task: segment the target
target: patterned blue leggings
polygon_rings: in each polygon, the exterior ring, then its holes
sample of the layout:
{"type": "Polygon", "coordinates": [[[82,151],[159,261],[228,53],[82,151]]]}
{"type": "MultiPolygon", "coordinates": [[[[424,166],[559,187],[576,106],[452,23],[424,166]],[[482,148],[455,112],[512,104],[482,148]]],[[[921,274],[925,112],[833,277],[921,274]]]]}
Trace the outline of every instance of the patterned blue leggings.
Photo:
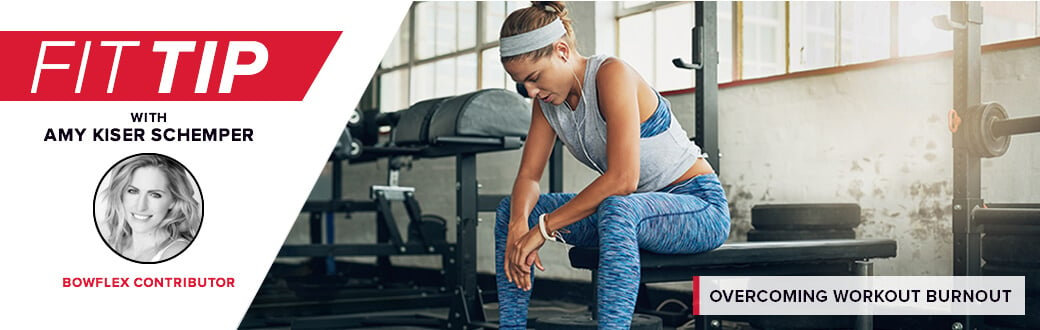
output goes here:
{"type": "MultiPolygon", "coordinates": [[[[639,249],[665,254],[693,254],[716,248],[725,242],[729,233],[730,218],[727,199],[716,174],[706,174],[665,188],[658,192],[636,193],[625,196],[613,196],[603,200],[596,213],[566,227],[570,232],[562,236],[568,243],[577,246],[600,246],[600,256],[597,294],[599,328],[627,329],[630,325],[639,286],[640,269],[639,249]]],[[[509,219],[510,199],[506,198],[499,206],[496,214],[495,243],[496,279],[498,292],[501,329],[525,329],[530,292],[521,290],[507,281],[503,266],[509,219]]],[[[537,225],[537,215],[551,212],[573,198],[576,194],[560,193],[541,194],[528,220],[530,227],[537,225]]]]}

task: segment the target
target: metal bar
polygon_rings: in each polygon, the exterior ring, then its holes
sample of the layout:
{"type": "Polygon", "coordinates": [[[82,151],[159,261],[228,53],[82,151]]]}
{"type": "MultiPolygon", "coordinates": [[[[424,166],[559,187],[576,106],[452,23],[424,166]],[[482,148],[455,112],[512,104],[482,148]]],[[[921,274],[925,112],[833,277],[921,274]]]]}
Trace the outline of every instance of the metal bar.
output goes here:
{"type": "Polygon", "coordinates": [[[442,136],[434,138],[434,143],[472,144],[485,145],[503,145],[504,138],[496,137],[477,137],[455,136],[442,136]]]}
{"type": "Polygon", "coordinates": [[[380,219],[384,226],[390,242],[398,246],[404,245],[404,241],[397,227],[396,222],[392,213],[390,202],[384,192],[376,192],[376,202],[379,206],[382,217],[380,219]]]}
{"type": "Polygon", "coordinates": [[[476,176],[476,153],[471,153],[456,155],[456,208],[457,212],[456,239],[456,247],[454,256],[456,276],[454,291],[456,298],[452,299],[451,308],[449,314],[448,328],[455,329],[463,329],[472,321],[486,321],[485,314],[477,296],[478,292],[476,278],[477,235],[476,228],[478,221],[478,192],[476,176]]]}
{"type": "Polygon", "coordinates": [[[266,315],[309,315],[355,313],[363,313],[390,310],[422,308],[446,304],[451,295],[432,293],[417,294],[388,297],[374,297],[355,299],[346,299],[304,302],[261,304],[251,306],[247,312],[245,318],[253,318],[266,315]]]}
{"type": "Polygon", "coordinates": [[[298,257],[303,256],[314,257],[337,256],[379,256],[402,255],[417,255],[440,254],[450,250],[452,245],[447,243],[429,244],[434,249],[431,251],[421,243],[410,243],[400,246],[387,243],[380,244],[323,244],[301,245],[283,245],[278,254],[279,257],[298,257]]]}
{"type": "MultiPolygon", "coordinates": [[[[344,212],[348,213],[355,212],[370,212],[377,211],[377,207],[375,203],[371,201],[332,200],[334,201],[306,201],[301,211],[302,212],[344,212]]],[[[320,222],[319,225],[314,227],[320,229],[320,222]]],[[[320,232],[319,235],[319,241],[314,243],[320,243],[320,232]]]]}
{"type": "Polygon", "coordinates": [[[758,265],[745,265],[735,264],[731,266],[717,267],[701,267],[654,269],[644,268],[641,274],[640,281],[646,283],[654,283],[684,281],[689,281],[692,273],[699,276],[820,276],[828,275],[845,276],[849,274],[851,260],[828,260],[815,263],[801,263],[758,265]]]}
{"type": "MultiPolygon", "coordinates": [[[[335,240],[335,213],[331,212],[325,212],[325,228],[326,244],[334,244],[335,240]]],[[[336,274],[336,268],[334,256],[328,255],[325,259],[325,271],[326,275],[332,275],[336,274]]]]}
{"type": "MultiPolygon", "coordinates": [[[[313,244],[322,244],[322,217],[323,213],[319,212],[310,212],[309,224],[310,238],[310,242],[313,244]]],[[[313,273],[319,274],[326,270],[327,266],[322,258],[313,258],[308,261],[310,269],[313,273]]],[[[317,257],[322,257],[326,255],[316,256],[317,257]]]]}
{"type": "Polygon", "coordinates": [[[549,161],[549,192],[563,192],[563,146],[561,141],[557,139],[553,148],[549,161]]]}
{"type": "Polygon", "coordinates": [[[701,31],[700,45],[693,48],[700,50],[700,54],[694,54],[693,58],[700,58],[702,66],[695,74],[695,114],[696,126],[695,141],[708,156],[707,160],[717,173],[721,173],[720,162],[721,153],[719,149],[718,134],[718,92],[717,69],[718,63],[717,38],[717,3],[708,1],[695,2],[695,28],[701,31]]]}
{"type": "MultiPolygon", "coordinates": [[[[376,239],[377,244],[385,244],[389,242],[389,232],[387,224],[384,218],[389,212],[389,206],[376,202],[377,207],[376,218],[376,224],[377,228],[376,239]]],[[[392,273],[392,265],[389,257],[385,255],[381,255],[376,258],[376,277],[379,278],[385,279],[390,277],[392,273]]]]}
{"type": "Polygon", "coordinates": [[[313,244],[322,244],[322,212],[311,212],[310,215],[309,229],[310,235],[310,242],[313,244]]]}
{"type": "Polygon", "coordinates": [[[404,325],[435,327],[442,327],[443,325],[439,320],[426,318],[420,318],[414,314],[403,314],[396,317],[386,316],[354,315],[326,316],[298,318],[293,319],[290,328],[294,330],[323,329],[355,328],[363,326],[386,325],[406,326],[404,325]]]}
{"type": "MultiPolygon", "coordinates": [[[[331,200],[338,200],[342,199],[342,184],[343,180],[342,161],[333,161],[332,164],[332,181],[331,179],[332,196],[331,200]]],[[[335,213],[332,211],[326,211],[325,228],[325,244],[334,244],[336,232],[335,229],[335,213]]],[[[336,274],[336,266],[334,256],[328,255],[325,260],[326,275],[332,275],[336,274]]]]}
{"type": "MultiPolygon", "coordinates": [[[[973,256],[979,248],[979,234],[973,226],[970,211],[981,204],[981,159],[969,153],[966,133],[962,129],[953,135],[954,162],[953,167],[954,179],[953,221],[954,241],[954,275],[965,276],[973,275],[978,269],[975,265],[980,262],[973,256]]],[[[981,60],[980,25],[968,19],[972,10],[982,11],[978,2],[951,2],[951,20],[958,23],[965,24],[967,28],[954,31],[954,74],[953,78],[954,92],[954,108],[965,112],[969,106],[980,103],[981,95],[981,60]]]]}
{"type": "Polygon", "coordinates": [[[478,201],[478,212],[493,212],[497,211],[498,206],[504,198],[509,197],[509,195],[480,195],[478,201]]]}
{"type": "Polygon", "coordinates": [[[992,208],[1025,208],[1040,209],[1040,203],[987,203],[987,207],[992,208]]]}
{"type": "MultiPolygon", "coordinates": [[[[953,134],[953,183],[954,189],[952,222],[953,220],[953,276],[974,276],[981,275],[981,236],[977,226],[973,223],[971,211],[983,203],[981,197],[981,157],[971,155],[965,129],[953,134]]],[[[954,22],[964,24],[966,28],[954,30],[953,87],[953,107],[958,111],[965,112],[971,106],[981,103],[981,26],[982,8],[978,2],[958,2],[950,2],[950,19],[954,22]]],[[[959,323],[963,329],[973,329],[981,324],[979,317],[968,315],[953,316],[954,323],[959,323]]]]}
{"type": "Polygon", "coordinates": [[[1001,120],[993,122],[991,129],[993,136],[998,137],[1034,133],[1040,132],[1040,116],[1034,116],[1032,117],[1027,117],[1011,119],[1001,120]]]}
{"type": "Polygon", "coordinates": [[[411,222],[412,223],[417,223],[421,222],[422,216],[421,206],[418,201],[415,197],[413,192],[405,192],[404,195],[405,196],[403,202],[411,222]]]}
{"type": "MultiPolygon", "coordinates": [[[[855,276],[873,276],[873,263],[869,260],[858,260],[853,265],[853,271],[855,276]]],[[[856,315],[856,322],[854,328],[857,330],[868,330],[873,329],[873,315],[856,315]]]]}

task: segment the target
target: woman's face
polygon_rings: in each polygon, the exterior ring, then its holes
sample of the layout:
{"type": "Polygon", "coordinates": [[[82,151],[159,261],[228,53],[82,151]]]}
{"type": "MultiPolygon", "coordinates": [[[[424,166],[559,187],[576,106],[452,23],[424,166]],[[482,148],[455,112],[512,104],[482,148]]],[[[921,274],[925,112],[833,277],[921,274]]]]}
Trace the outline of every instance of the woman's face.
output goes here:
{"type": "Polygon", "coordinates": [[[555,105],[560,105],[565,101],[575,79],[570,67],[554,51],[555,55],[545,56],[535,60],[521,59],[508,62],[503,65],[505,69],[514,81],[522,83],[527,90],[530,97],[555,105]]]}
{"type": "Polygon", "coordinates": [[[168,180],[162,171],[154,167],[143,167],[135,170],[131,174],[130,183],[123,192],[124,207],[128,217],[127,221],[135,232],[145,232],[153,230],[166,216],[172,207],[174,200],[168,188],[168,180]]]}

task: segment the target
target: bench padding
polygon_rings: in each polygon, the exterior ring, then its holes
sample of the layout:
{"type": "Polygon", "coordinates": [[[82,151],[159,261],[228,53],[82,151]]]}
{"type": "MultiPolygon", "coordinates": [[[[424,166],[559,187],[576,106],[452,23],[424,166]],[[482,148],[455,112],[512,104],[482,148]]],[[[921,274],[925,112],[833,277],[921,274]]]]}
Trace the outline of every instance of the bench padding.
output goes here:
{"type": "MultiPolygon", "coordinates": [[[[839,240],[816,240],[781,242],[758,242],[725,244],[714,250],[703,253],[690,255],[665,255],[642,251],[640,255],[641,266],[644,270],[658,268],[682,268],[687,269],[723,267],[721,266],[738,267],[749,265],[757,265],[814,262],[838,260],[854,260],[896,257],[896,241],[889,239],[865,239],[861,240],[841,239],[839,240]]],[[[598,269],[599,253],[598,248],[586,247],[572,247],[569,252],[572,267],[583,269],[598,269]]]]}
{"type": "Polygon", "coordinates": [[[494,137],[515,136],[526,137],[528,129],[530,125],[531,105],[519,95],[514,92],[502,89],[485,89],[445,99],[437,108],[429,121],[428,132],[428,141],[435,142],[437,137],[454,136],[485,137],[494,137]]]}

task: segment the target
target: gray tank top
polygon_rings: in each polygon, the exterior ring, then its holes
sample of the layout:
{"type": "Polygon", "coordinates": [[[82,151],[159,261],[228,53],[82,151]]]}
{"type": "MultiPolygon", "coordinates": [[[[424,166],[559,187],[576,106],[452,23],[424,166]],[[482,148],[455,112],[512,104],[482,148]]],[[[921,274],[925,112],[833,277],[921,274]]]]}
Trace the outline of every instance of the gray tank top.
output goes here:
{"type": "MultiPolygon", "coordinates": [[[[599,111],[596,79],[600,66],[609,57],[605,55],[595,55],[588,58],[585,76],[582,83],[584,96],[575,110],[571,110],[569,105],[565,102],[558,106],[538,100],[544,115],[557,135],[575,158],[588,167],[602,173],[608,169],[606,149],[606,123],[599,111]]],[[[658,191],[681,177],[701,156],[701,149],[688,139],[688,135],[672,114],[670,124],[665,132],[649,137],[640,139],[640,174],[637,192],[645,192],[658,191]]],[[[664,110],[670,111],[670,103],[658,94],[659,102],[665,102],[667,106],[664,110]]]]}

